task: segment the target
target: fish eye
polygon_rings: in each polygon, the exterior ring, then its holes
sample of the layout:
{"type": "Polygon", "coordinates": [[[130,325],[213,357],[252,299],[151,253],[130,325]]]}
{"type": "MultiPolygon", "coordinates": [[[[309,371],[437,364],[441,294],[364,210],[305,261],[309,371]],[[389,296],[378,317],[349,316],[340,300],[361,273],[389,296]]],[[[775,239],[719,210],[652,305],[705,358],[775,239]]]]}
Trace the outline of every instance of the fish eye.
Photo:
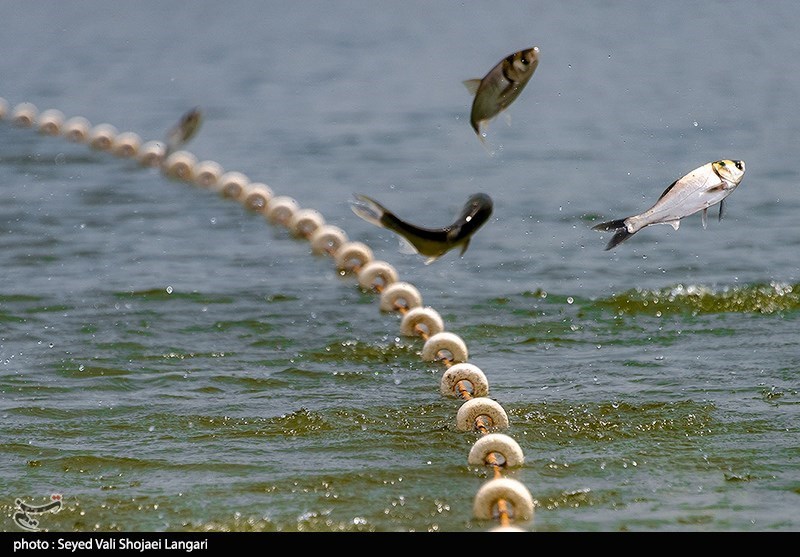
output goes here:
{"type": "Polygon", "coordinates": [[[742,166],[741,161],[737,161],[736,160],[735,165],[738,170],[742,170],[742,166]]]}
{"type": "Polygon", "coordinates": [[[527,65],[529,65],[530,62],[529,61],[526,57],[522,57],[521,60],[522,64],[527,65]]]}

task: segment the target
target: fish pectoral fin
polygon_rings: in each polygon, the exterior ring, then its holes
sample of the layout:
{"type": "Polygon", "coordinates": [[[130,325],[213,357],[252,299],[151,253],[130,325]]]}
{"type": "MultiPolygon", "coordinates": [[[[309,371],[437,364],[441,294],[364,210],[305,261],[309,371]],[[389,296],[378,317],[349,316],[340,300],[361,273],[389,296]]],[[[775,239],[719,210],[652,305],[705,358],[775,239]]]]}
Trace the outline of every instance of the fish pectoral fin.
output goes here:
{"type": "Polygon", "coordinates": [[[418,249],[409,241],[406,238],[402,237],[400,239],[400,246],[399,248],[401,253],[410,255],[419,253],[418,249]]]}
{"type": "Polygon", "coordinates": [[[429,265],[438,259],[441,256],[432,256],[425,260],[425,265],[429,265]]]}
{"type": "Polygon", "coordinates": [[[706,208],[702,210],[701,220],[703,229],[707,229],[707,217],[708,209],[706,208]]]}
{"type": "Polygon", "coordinates": [[[464,86],[466,87],[469,93],[473,96],[475,96],[480,85],[482,79],[471,79],[463,81],[464,86]]]}
{"type": "Polygon", "coordinates": [[[718,221],[721,221],[723,217],[724,211],[724,207],[725,207],[724,203],[724,199],[720,201],[719,206],[719,212],[718,221]]]}
{"type": "Polygon", "coordinates": [[[680,220],[678,219],[679,220],[668,221],[663,224],[669,224],[674,230],[678,230],[680,225],[680,220]]]}
{"type": "Polygon", "coordinates": [[[464,254],[467,250],[470,244],[471,238],[468,238],[462,245],[460,252],[460,256],[464,257],[463,256],[464,254]]]}

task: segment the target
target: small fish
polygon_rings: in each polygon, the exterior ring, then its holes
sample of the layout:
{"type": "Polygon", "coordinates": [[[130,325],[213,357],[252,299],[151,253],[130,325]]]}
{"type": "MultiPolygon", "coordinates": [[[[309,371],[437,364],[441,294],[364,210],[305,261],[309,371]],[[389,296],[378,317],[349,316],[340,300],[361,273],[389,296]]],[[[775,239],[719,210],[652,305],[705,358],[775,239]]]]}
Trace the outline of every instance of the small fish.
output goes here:
{"type": "Polygon", "coordinates": [[[166,138],[166,143],[165,158],[171,153],[177,150],[191,139],[197,132],[202,122],[202,112],[197,106],[184,114],[178,122],[168,132],[166,138]]]}
{"type": "Polygon", "coordinates": [[[481,79],[471,79],[463,82],[474,98],[471,111],[470,122],[477,135],[483,140],[483,128],[486,123],[508,107],[519,95],[532,76],[538,64],[539,47],[534,47],[513,53],[502,60],[495,66],[481,79]]]}
{"type": "Polygon", "coordinates": [[[745,171],[745,163],[741,160],[729,160],[725,159],[705,164],[672,183],[662,194],[656,203],[648,210],[640,214],[621,219],[602,223],[593,227],[594,231],[616,231],[605,249],[609,250],[618,245],[643,228],[656,224],[669,224],[677,231],[681,219],[702,210],[702,226],[706,229],[708,208],[719,202],[719,220],[723,219],[724,201],[736,188],[743,178],[745,171]]]}
{"type": "Polygon", "coordinates": [[[350,203],[354,213],[366,221],[397,233],[411,245],[416,253],[427,257],[425,264],[429,264],[456,247],[461,247],[461,257],[466,252],[473,234],[489,219],[493,209],[493,203],[490,197],[483,193],[471,195],[454,223],[449,226],[438,229],[422,228],[408,223],[400,219],[391,212],[370,198],[363,195],[355,194],[356,201],[350,203]]]}

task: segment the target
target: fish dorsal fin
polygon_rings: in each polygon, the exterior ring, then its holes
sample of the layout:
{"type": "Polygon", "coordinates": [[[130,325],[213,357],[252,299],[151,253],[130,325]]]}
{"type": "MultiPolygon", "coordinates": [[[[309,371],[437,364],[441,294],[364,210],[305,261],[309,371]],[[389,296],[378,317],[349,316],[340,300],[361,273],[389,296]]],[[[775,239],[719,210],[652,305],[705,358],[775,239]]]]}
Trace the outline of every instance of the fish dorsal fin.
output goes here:
{"type": "Polygon", "coordinates": [[[472,96],[476,95],[476,94],[481,82],[481,79],[471,79],[463,81],[464,85],[472,96]]]}
{"type": "Polygon", "coordinates": [[[678,230],[680,225],[680,221],[679,219],[677,220],[669,221],[665,222],[665,224],[669,224],[674,230],[678,230]]]}
{"type": "Polygon", "coordinates": [[[702,210],[701,220],[703,229],[707,229],[707,217],[708,209],[706,208],[702,210]]]}
{"type": "Polygon", "coordinates": [[[676,180],[666,188],[659,198],[659,200],[665,197],[670,191],[676,185],[679,180],[676,180]]]}

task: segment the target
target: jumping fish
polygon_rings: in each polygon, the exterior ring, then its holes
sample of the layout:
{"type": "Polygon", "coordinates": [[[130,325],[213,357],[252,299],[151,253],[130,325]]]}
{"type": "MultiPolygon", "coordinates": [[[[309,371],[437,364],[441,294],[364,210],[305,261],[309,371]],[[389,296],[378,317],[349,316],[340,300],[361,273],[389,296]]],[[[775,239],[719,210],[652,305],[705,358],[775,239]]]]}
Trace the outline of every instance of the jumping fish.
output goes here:
{"type": "Polygon", "coordinates": [[[532,76],[538,65],[538,59],[539,47],[535,47],[510,54],[493,67],[482,79],[471,79],[463,82],[474,98],[471,110],[470,123],[477,134],[483,140],[483,128],[486,123],[508,107],[519,95],[532,76]]]}
{"type": "Polygon", "coordinates": [[[463,256],[469,246],[472,235],[489,219],[493,209],[493,203],[490,197],[482,192],[469,197],[458,217],[451,225],[438,229],[423,228],[407,223],[369,197],[358,194],[354,196],[356,201],[350,203],[354,213],[366,221],[397,233],[411,245],[416,253],[427,257],[425,264],[430,264],[449,251],[460,246],[461,250],[460,255],[463,256]]]}
{"type": "Polygon", "coordinates": [[[197,132],[202,122],[202,113],[199,107],[195,107],[184,114],[180,119],[168,132],[166,138],[166,143],[165,158],[171,153],[177,150],[191,139],[197,132]]]}
{"type": "Polygon", "coordinates": [[[594,226],[593,230],[604,231],[616,230],[605,249],[609,250],[621,243],[643,228],[656,224],[669,224],[677,231],[681,219],[702,210],[702,226],[706,229],[708,208],[719,202],[719,220],[722,219],[725,199],[734,191],[743,178],[745,171],[745,163],[741,160],[730,160],[726,159],[708,163],[694,170],[672,183],[662,194],[655,204],[645,212],[622,219],[605,222],[594,226]]]}

